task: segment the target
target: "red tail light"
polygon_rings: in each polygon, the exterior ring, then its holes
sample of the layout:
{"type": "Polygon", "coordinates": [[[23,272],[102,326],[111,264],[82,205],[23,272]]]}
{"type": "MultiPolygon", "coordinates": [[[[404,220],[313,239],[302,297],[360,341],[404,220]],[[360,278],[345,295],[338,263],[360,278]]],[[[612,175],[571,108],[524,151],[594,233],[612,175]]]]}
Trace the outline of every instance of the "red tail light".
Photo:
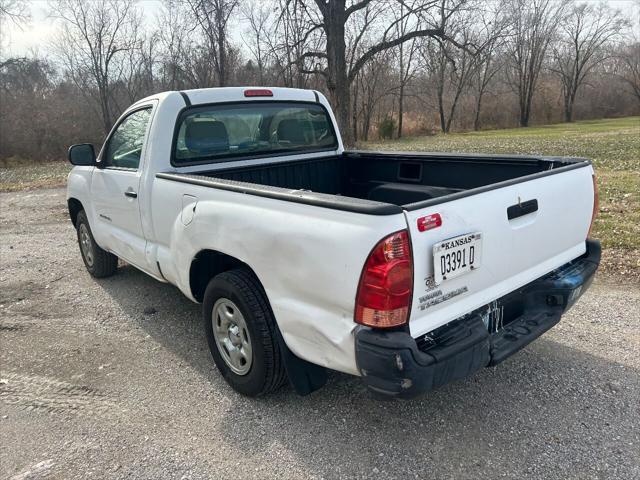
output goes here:
{"type": "Polygon", "coordinates": [[[408,231],[404,229],[381,240],[371,252],[364,266],[361,276],[356,299],[355,322],[372,327],[381,328],[389,328],[405,324],[408,320],[412,296],[413,278],[412,256],[408,231]]]}
{"type": "Polygon", "coordinates": [[[273,92],[271,90],[265,89],[249,89],[244,91],[244,96],[247,97],[271,97],[273,96],[273,92]]]}
{"type": "Polygon", "coordinates": [[[588,237],[590,237],[594,222],[596,217],[599,210],[599,195],[595,173],[592,177],[593,183],[594,195],[594,199],[591,222],[588,233],[588,237]]]}

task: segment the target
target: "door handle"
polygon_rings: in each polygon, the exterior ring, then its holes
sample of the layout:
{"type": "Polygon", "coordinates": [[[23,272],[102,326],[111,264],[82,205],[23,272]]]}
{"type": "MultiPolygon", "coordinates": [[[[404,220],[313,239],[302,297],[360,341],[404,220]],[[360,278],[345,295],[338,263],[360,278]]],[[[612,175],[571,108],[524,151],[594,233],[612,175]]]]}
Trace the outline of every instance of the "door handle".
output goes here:
{"type": "Polygon", "coordinates": [[[128,190],[124,192],[124,194],[125,196],[131,198],[137,198],[137,194],[135,191],[131,190],[128,190]]]}
{"type": "Polygon", "coordinates": [[[535,212],[538,210],[538,203],[537,199],[530,200],[513,205],[507,208],[507,214],[508,220],[510,220],[535,212]]]}

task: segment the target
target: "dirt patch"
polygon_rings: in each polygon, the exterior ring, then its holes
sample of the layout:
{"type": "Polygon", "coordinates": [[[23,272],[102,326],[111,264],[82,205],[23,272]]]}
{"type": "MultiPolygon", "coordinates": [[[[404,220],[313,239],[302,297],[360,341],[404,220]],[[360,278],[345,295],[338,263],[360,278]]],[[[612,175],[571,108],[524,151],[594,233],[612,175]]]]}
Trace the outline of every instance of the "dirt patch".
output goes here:
{"type": "Polygon", "coordinates": [[[47,412],[71,412],[84,415],[102,415],[114,408],[115,402],[106,395],[95,388],[86,385],[69,383],[46,377],[9,372],[0,372],[0,401],[10,405],[14,405],[27,410],[41,410],[47,412]]]}

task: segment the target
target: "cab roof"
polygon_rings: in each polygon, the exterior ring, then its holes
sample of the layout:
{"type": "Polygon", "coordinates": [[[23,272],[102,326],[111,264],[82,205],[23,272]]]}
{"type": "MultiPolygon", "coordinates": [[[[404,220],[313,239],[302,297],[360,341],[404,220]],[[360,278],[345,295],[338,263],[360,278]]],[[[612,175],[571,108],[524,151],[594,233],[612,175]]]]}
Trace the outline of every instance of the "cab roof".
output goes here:
{"type": "Polygon", "coordinates": [[[153,99],[162,100],[170,95],[180,94],[193,105],[213,103],[249,101],[262,101],[266,100],[281,101],[293,101],[316,102],[326,103],[325,97],[320,93],[313,90],[278,87],[263,87],[248,86],[244,87],[224,87],[195,89],[179,91],[171,91],[163,92],[149,96],[140,100],[135,103],[139,103],[153,99]],[[272,95],[245,96],[246,91],[266,90],[272,92],[272,95]]]}

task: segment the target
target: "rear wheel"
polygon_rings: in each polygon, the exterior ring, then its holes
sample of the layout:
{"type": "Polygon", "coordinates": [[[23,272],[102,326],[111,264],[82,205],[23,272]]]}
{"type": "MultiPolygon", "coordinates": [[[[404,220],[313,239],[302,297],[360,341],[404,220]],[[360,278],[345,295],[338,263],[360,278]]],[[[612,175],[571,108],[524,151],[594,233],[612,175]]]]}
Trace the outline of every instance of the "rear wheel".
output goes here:
{"type": "Polygon", "coordinates": [[[238,392],[248,396],[258,396],[278,390],[287,378],[276,334],[276,323],[267,301],[264,291],[254,274],[246,269],[235,269],[218,275],[211,280],[205,292],[203,306],[203,315],[205,331],[210,350],[217,367],[229,384],[238,392]]]}
{"type": "Polygon", "coordinates": [[[80,211],[77,216],[76,225],[78,240],[82,257],[86,268],[93,277],[100,278],[111,276],[117,271],[118,257],[104,250],[97,245],[93,237],[85,211],[80,211]]]}

